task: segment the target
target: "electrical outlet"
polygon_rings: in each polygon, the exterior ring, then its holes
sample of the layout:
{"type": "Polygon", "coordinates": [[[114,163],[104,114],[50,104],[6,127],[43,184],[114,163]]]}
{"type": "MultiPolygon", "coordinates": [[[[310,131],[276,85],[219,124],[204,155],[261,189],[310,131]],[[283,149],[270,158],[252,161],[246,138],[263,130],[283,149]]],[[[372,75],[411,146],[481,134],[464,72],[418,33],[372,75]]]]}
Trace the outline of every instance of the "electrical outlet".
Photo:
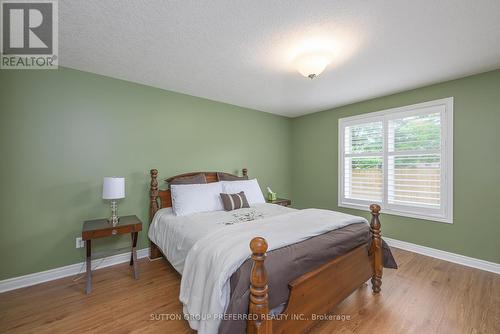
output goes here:
{"type": "Polygon", "coordinates": [[[77,237],[76,240],[76,248],[83,248],[85,245],[84,240],[83,242],[82,237],[77,237]]]}

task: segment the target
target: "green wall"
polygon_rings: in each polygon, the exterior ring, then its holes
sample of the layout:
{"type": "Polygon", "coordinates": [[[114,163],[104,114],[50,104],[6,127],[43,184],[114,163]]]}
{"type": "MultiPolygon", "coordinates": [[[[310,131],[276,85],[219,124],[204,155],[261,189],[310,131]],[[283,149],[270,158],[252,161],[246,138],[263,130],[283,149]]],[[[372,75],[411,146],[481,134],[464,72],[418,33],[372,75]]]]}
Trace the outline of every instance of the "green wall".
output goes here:
{"type": "Polygon", "coordinates": [[[344,117],[453,96],[454,100],[454,224],[447,224],[390,215],[381,215],[383,235],[405,241],[472,257],[500,263],[500,228],[498,207],[500,195],[500,70],[486,73],[370,100],[296,118],[292,120],[292,173],[294,202],[297,207],[318,207],[331,209],[368,217],[368,212],[337,207],[338,171],[338,119],[344,117]]]}
{"type": "MultiPolygon", "coordinates": [[[[60,69],[56,71],[0,71],[0,151],[1,155],[0,186],[0,269],[0,280],[83,261],[83,249],[75,249],[75,237],[80,236],[83,220],[108,216],[109,204],[101,199],[102,177],[116,175],[126,177],[126,198],[119,203],[119,215],[135,214],[145,222],[144,231],[140,235],[139,248],[147,247],[147,225],[149,169],[157,168],[161,178],[192,170],[217,170],[236,172],[246,166],[251,177],[257,177],[262,187],[270,186],[283,196],[290,196],[291,128],[290,119],[256,111],[70,69],[60,69]]],[[[97,242],[97,248],[120,247],[130,242],[128,236],[120,239],[97,242]]]]}
{"type": "MultiPolygon", "coordinates": [[[[147,248],[148,172],[151,168],[159,168],[161,178],[192,170],[221,170],[236,172],[243,167],[249,168],[250,176],[257,177],[262,187],[269,185],[283,196],[293,196],[294,206],[328,208],[368,217],[368,212],[337,207],[338,118],[452,96],[454,100],[454,225],[382,214],[383,234],[393,238],[486,260],[500,263],[500,227],[497,208],[500,188],[498,169],[500,165],[500,70],[426,87],[291,119],[88,73],[63,68],[56,71],[0,71],[0,227],[0,280],[83,261],[83,249],[75,249],[75,237],[80,235],[83,220],[108,216],[108,203],[100,199],[103,176],[118,175],[126,177],[126,198],[119,203],[120,215],[137,214],[146,226],[140,236],[139,248],[147,248]],[[227,139],[240,137],[242,142],[227,139]]],[[[97,241],[97,250],[124,246],[130,242],[127,237],[97,241]]]]}

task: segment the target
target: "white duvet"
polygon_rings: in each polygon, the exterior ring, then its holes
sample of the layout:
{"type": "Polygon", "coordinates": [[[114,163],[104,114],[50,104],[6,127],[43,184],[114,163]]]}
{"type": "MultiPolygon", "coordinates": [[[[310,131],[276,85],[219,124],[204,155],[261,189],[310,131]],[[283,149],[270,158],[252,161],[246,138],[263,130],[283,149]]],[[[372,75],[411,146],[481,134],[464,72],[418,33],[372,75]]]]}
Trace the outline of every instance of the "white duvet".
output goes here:
{"type": "Polygon", "coordinates": [[[175,216],[171,208],[165,208],[157,211],[149,228],[148,236],[162,251],[166,258],[179,273],[182,274],[185,260],[189,251],[197,241],[232,224],[238,224],[245,221],[248,217],[253,215],[256,220],[296,211],[296,209],[266,203],[253,205],[248,209],[242,209],[229,212],[223,211],[208,212],[192,214],[187,216],[175,216]]]}
{"type": "Polygon", "coordinates": [[[220,320],[228,305],[230,296],[230,277],[250,255],[249,243],[252,238],[258,236],[264,237],[268,241],[269,251],[295,243],[354,223],[367,222],[364,218],[327,210],[314,209],[296,210],[275,205],[264,204],[248,209],[237,210],[232,212],[213,212],[182,217],[168,218],[168,211],[159,210],[153,221],[149,234],[152,241],[161,248],[167,258],[177,270],[182,273],[180,300],[183,304],[190,326],[202,334],[217,334],[220,320]],[[245,221],[247,218],[257,218],[251,221],[245,221]]]}

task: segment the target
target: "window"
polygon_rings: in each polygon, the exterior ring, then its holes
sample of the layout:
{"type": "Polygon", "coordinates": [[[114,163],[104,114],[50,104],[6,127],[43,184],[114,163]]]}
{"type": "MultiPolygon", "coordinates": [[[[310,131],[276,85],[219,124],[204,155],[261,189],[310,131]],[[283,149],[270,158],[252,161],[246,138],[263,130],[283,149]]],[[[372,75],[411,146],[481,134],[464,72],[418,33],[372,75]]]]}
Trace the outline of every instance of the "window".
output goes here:
{"type": "Polygon", "coordinates": [[[367,210],[370,203],[378,203],[386,213],[452,223],[452,165],[453,159],[452,155],[453,97],[444,99],[341,119],[339,125],[339,206],[367,210]]]}

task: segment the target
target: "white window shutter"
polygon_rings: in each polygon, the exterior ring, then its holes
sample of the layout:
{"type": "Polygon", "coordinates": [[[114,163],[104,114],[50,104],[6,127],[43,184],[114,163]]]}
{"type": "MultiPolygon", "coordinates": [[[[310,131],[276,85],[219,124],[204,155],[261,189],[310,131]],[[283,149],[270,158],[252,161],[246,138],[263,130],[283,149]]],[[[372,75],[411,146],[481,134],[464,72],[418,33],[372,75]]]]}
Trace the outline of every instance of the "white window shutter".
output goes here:
{"type": "Polygon", "coordinates": [[[339,119],[339,206],[367,208],[369,203],[380,203],[385,212],[452,223],[452,127],[453,97],[435,101],[347,118],[339,119]]]}

